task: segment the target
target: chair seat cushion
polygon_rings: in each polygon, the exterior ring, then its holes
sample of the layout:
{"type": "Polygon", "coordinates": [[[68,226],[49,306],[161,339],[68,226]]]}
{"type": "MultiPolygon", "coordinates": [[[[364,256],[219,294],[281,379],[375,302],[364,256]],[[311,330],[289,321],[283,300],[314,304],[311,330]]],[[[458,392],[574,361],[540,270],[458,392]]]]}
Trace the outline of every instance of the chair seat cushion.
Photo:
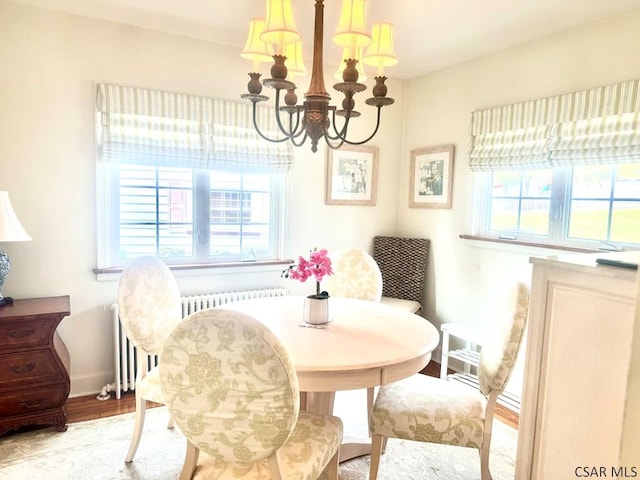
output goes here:
{"type": "MultiPolygon", "coordinates": [[[[338,449],[342,441],[343,428],[341,420],[337,417],[302,411],[299,415],[296,425],[290,437],[282,447],[276,453],[283,479],[302,480],[315,480],[319,478],[324,469],[338,449]]],[[[201,451],[198,464],[193,476],[193,480],[225,480],[229,479],[258,480],[268,480],[272,478],[270,472],[268,459],[248,465],[238,464],[227,464],[218,461],[201,451]]]]}
{"type": "Polygon", "coordinates": [[[480,448],[483,434],[486,399],[477,389],[443,379],[418,374],[404,380],[381,387],[375,401],[370,421],[371,433],[387,437],[476,448],[480,448]]]}
{"type": "Polygon", "coordinates": [[[389,305],[407,311],[411,313],[417,313],[421,308],[421,304],[416,301],[384,296],[381,299],[381,303],[389,305]]]}
{"type": "Polygon", "coordinates": [[[147,400],[159,403],[164,403],[161,390],[159,372],[158,368],[154,366],[140,381],[136,382],[136,395],[141,395],[146,400],[147,400]]]}

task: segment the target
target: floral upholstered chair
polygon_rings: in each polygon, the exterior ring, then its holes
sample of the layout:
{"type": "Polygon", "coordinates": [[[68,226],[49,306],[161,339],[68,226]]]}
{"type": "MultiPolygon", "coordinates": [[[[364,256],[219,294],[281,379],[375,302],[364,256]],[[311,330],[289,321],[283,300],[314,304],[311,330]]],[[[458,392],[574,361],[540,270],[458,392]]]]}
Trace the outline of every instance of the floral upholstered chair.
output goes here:
{"type": "Polygon", "coordinates": [[[330,255],[333,275],[326,277],[324,285],[331,296],[361,299],[379,302],[382,296],[383,285],[381,271],[373,258],[364,250],[353,248],[334,251],[330,255]]]}
{"type": "Polygon", "coordinates": [[[482,480],[491,480],[489,465],[489,456],[494,409],[498,395],[504,390],[518,354],[528,311],[529,289],[526,284],[517,284],[504,303],[500,304],[491,322],[494,326],[481,350],[478,375],[479,379],[479,389],[451,381],[419,374],[404,380],[381,387],[375,401],[370,419],[370,429],[372,436],[372,446],[370,480],[376,480],[383,443],[386,438],[396,438],[479,449],[482,480]]]}
{"type": "MultiPolygon", "coordinates": [[[[132,462],[139,444],[143,428],[147,401],[163,403],[160,388],[158,371],[155,367],[149,370],[148,366],[147,355],[157,355],[163,342],[173,328],[183,318],[179,288],[173,275],[164,262],[152,256],[143,256],[135,259],[122,272],[118,289],[118,305],[120,321],[127,336],[137,349],[137,371],[135,384],[136,411],[133,436],[124,462],[132,462]]],[[[172,428],[173,424],[170,419],[168,427],[172,428]]]]}
{"type": "MultiPolygon", "coordinates": [[[[330,296],[352,298],[377,302],[381,302],[383,287],[383,282],[380,269],[372,256],[363,250],[355,248],[348,248],[335,251],[330,254],[333,275],[326,277],[324,284],[330,296]]],[[[366,402],[367,414],[372,410],[375,388],[368,388],[366,402]]],[[[336,397],[336,401],[340,402],[344,395],[350,395],[345,392],[339,392],[336,397]]]]}
{"type": "Polygon", "coordinates": [[[166,404],[175,422],[187,438],[187,453],[180,479],[317,480],[323,473],[328,480],[337,480],[339,451],[342,440],[342,421],[337,417],[300,411],[298,379],[289,355],[280,342],[267,327],[246,314],[219,308],[198,311],[189,316],[173,330],[161,351],[159,361],[161,387],[166,404]]]}

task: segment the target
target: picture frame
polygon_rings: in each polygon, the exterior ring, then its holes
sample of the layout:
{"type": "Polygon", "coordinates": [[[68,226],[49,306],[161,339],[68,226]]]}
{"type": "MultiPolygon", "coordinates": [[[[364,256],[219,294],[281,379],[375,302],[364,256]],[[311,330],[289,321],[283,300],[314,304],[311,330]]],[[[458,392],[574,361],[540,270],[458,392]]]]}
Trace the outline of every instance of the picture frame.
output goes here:
{"type": "Polygon", "coordinates": [[[409,208],[437,208],[446,209],[451,208],[452,200],[454,150],[454,145],[448,145],[434,146],[411,150],[410,155],[410,175],[409,208]]]}
{"type": "Polygon", "coordinates": [[[326,187],[325,204],[330,205],[344,205],[375,206],[377,199],[378,158],[379,152],[377,147],[344,145],[338,149],[328,149],[326,169],[326,187]]]}

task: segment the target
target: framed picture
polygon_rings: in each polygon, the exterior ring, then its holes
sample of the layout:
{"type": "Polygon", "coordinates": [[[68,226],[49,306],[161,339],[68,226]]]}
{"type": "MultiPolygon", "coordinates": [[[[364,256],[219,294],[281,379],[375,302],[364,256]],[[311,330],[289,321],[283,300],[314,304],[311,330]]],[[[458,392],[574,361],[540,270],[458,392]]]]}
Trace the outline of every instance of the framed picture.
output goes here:
{"type": "Polygon", "coordinates": [[[371,206],[376,205],[378,167],[378,147],[352,146],[343,146],[337,150],[329,149],[327,161],[326,180],[326,205],[360,205],[371,206]]]}
{"type": "Polygon", "coordinates": [[[454,145],[445,145],[411,150],[410,173],[409,208],[451,208],[453,175],[454,145]]]}

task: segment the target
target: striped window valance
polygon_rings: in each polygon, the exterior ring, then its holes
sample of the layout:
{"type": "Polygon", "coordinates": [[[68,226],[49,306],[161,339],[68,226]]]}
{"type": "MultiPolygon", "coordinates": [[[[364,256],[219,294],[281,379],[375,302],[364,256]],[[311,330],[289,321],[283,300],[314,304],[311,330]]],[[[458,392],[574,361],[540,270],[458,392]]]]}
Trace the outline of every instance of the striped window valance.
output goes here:
{"type": "MultiPolygon", "coordinates": [[[[99,159],[110,162],[133,164],[195,168],[253,173],[284,173],[291,170],[293,163],[293,151],[289,142],[273,143],[261,139],[253,128],[252,104],[169,92],[100,83],[97,88],[98,138],[99,159]]],[[[258,123],[267,135],[278,138],[277,130],[272,107],[258,107],[258,123]]]]}
{"type": "Polygon", "coordinates": [[[572,93],[472,112],[470,130],[469,166],[472,171],[549,168],[556,166],[567,166],[640,162],[640,79],[572,93]]]}

